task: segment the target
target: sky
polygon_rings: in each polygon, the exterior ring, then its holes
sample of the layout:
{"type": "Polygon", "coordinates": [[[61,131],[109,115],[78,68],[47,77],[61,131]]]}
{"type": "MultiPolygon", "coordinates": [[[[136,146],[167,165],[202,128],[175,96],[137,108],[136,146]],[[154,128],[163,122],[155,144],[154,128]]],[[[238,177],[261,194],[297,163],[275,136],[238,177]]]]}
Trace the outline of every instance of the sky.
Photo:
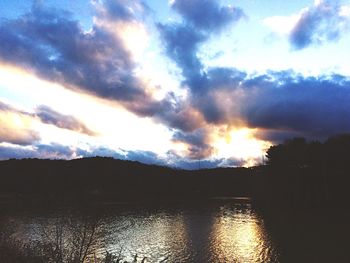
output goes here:
{"type": "Polygon", "coordinates": [[[272,145],[294,137],[322,140],[336,134],[350,132],[350,0],[303,0],[295,1],[273,0],[269,1],[257,0],[79,0],[25,0],[21,1],[1,0],[0,5],[0,159],[25,158],[71,159],[84,157],[103,156],[188,169],[234,166],[251,166],[263,163],[265,151],[272,145]]]}

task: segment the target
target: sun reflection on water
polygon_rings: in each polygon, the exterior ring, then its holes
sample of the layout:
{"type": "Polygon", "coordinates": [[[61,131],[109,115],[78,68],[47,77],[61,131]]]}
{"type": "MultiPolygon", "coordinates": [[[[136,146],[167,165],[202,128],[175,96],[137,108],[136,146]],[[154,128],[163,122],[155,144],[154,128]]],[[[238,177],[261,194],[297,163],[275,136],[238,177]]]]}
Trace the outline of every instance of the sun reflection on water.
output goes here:
{"type": "MultiPolygon", "coordinates": [[[[244,263],[257,262],[278,262],[278,254],[269,234],[264,225],[264,221],[249,204],[236,203],[234,204],[220,204],[209,207],[202,205],[177,208],[145,209],[107,211],[101,215],[95,242],[91,249],[92,253],[88,259],[102,259],[107,251],[115,255],[122,255],[123,261],[132,262],[137,254],[138,262],[145,258],[145,262],[196,262],[200,263],[213,262],[217,263],[226,262],[244,263]]],[[[18,225],[24,225],[17,230],[23,237],[27,237],[29,241],[38,239],[36,232],[43,228],[52,227],[55,223],[61,224],[66,222],[65,218],[71,218],[75,223],[75,227],[84,226],[84,219],[77,215],[63,214],[57,216],[58,222],[55,215],[42,218],[33,216],[28,222],[19,220],[18,225]]],[[[60,225],[68,231],[65,225],[60,225]]],[[[68,234],[65,238],[71,237],[68,234]]]]}
{"type": "Polygon", "coordinates": [[[217,217],[214,223],[211,241],[212,257],[221,262],[270,262],[271,256],[270,246],[260,219],[250,210],[242,210],[237,213],[237,211],[226,212],[217,217]]]}

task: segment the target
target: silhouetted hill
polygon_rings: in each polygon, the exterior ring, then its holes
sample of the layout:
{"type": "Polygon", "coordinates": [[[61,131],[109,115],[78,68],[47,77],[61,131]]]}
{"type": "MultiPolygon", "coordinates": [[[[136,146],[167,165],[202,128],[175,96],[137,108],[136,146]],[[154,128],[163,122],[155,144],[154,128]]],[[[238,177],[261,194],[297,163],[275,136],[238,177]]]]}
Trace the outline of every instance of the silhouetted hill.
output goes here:
{"type": "Polygon", "coordinates": [[[274,164],[249,168],[221,168],[197,170],[191,171],[153,165],[148,165],[133,161],[118,160],[111,158],[96,157],[71,160],[54,160],[28,159],[0,161],[0,202],[6,202],[6,200],[16,200],[16,202],[65,202],[70,204],[76,202],[94,202],[135,201],[139,202],[150,201],[189,200],[199,200],[217,197],[236,197],[245,196],[252,197],[258,203],[273,206],[291,207],[303,205],[307,206],[342,205],[350,206],[350,170],[349,166],[344,164],[334,166],[334,162],[315,165],[300,163],[294,163],[274,164]]]}
{"type": "Polygon", "coordinates": [[[118,160],[111,158],[96,157],[71,160],[53,160],[31,159],[0,161],[0,189],[1,193],[8,193],[20,195],[42,196],[53,199],[73,199],[77,200],[84,199],[95,200],[102,199],[109,200],[140,199],[149,198],[154,199],[165,198],[190,198],[208,196],[245,196],[251,194],[251,178],[247,176],[251,170],[244,168],[223,168],[192,171],[183,170],[153,165],[148,165],[133,161],[118,160]]]}

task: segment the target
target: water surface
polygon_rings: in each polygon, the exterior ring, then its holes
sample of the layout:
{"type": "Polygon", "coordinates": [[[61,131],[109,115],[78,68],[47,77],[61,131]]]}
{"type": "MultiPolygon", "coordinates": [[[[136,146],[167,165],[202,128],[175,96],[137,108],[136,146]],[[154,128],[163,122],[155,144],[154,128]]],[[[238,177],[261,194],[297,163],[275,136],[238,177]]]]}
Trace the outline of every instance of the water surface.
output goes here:
{"type": "Polygon", "coordinates": [[[57,224],[59,218],[72,218],[79,221],[98,217],[99,230],[97,244],[94,248],[95,257],[103,256],[107,251],[114,254],[122,254],[124,259],[131,262],[136,254],[140,263],[142,258],[146,257],[146,262],[253,262],[349,262],[348,249],[348,240],[350,236],[348,214],[331,211],[265,212],[257,209],[248,201],[218,200],[214,202],[205,203],[152,206],[109,205],[95,213],[78,212],[71,209],[56,209],[49,213],[16,213],[3,215],[6,219],[16,223],[16,236],[22,240],[34,240],[40,238],[38,234],[43,227],[57,224]]]}

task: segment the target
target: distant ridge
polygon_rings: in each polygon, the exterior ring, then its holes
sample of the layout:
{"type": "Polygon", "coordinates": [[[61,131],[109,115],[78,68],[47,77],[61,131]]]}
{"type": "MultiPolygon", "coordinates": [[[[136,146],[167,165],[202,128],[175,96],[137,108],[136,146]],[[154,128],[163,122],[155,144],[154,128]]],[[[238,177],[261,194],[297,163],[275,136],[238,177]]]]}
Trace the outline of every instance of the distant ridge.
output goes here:
{"type": "Polygon", "coordinates": [[[93,199],[136,199],[151,198],[156,199],[161,197],[178,198],[184,198],[196,196],[208,196],[233,195],[244,196],[248,195],[250,179],[247,175],[251,173],[251,169],[243,168],[220,168],[197,170],[186,170],[154,165],[144,164],[137,161],[121,160],[108,157],[91,157],[69,160],[25,159],[13,159],[0,161],[0,192],[5,193],[44,196],[54,198],[93,199]]]}

